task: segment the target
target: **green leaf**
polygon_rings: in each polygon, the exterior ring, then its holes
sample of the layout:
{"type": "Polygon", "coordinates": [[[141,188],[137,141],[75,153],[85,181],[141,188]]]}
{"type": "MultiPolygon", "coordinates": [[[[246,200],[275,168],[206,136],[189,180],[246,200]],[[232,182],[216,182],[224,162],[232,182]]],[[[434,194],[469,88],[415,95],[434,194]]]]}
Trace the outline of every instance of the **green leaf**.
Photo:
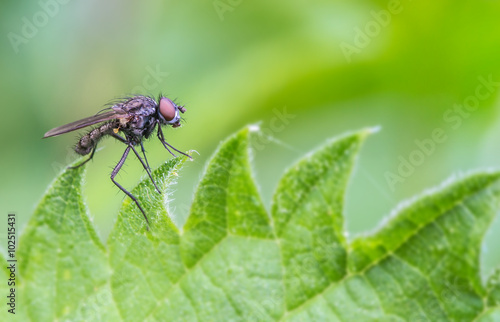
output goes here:
{"type": "Polygon", "coordinates": [[[390,317],[413,320],[473,320],[486,309],[487,292],[480,282],[479,267],[480,241],[497,210],[500,197],[500,174],[474,174],[456,183],[450,184],[401,208],[388,223],[373,235],[356,239],[351,245],[348,257],[349,271],[341,282],[330,286],[314,303],[305,307],[296,314],[300,317],[331,311],[341,320],[386,318],[390,317]],[[346,306],[353,309],[345,310],[346,306]]]}
{"type": "Polygon", "coordinates": [[[398,208],[382,227],[370,235],[360,236],[350,243],[346,238],[343,212],[346,189],[361,145],[371,131],[365,130],[332,140],[288,170],[279,183],[269,213],[264,207],[252,174],[249,159],[249,129],[244,129],[222,143],[209,163],[196,191],[187,223],[181,231],[174,225],[169,212],[172,190],[185,159],[171,159],[152,173],[163,194],[158,194],[147,177],[132,191],[144,208],[151,223],[149,231],[138,207],[126,197],[105,249],[97,238],[81,197],[82,169],[64,171],[47,191],[23,235],[18,253],[21,285],[19,289],[19,313],[36,321],[67,320],[139,321],[146,320],[230,320],[253,321],[292,320],[296,321],[323,320],[359,321],[374,320],[498,320],[500,316],[500,275],[496,272],[484,286],[479,272],[480,242],[499,208],[500,194],[500,173],[479,173],[454,180],[398,208]]]}
{"type": "Polygon", "coordinates": [[[19,311],[25,311],[30,320],[43,321],[55,320],[74,312],[89,304],[98,293],[107,288],[111,272],[107,263],[107,253],[105,248],[99,240],[89,218],[88,213],[81,196],[83,175],[84,169],[81,167],[77,169],[66,169],[50,186],[34,213],[20,240],[20,245],[17,255],[22,284],[19,289],[20,294],[18,302],[19,311]]]}
{"type": "Polygon", "coordinates": [[[500,309],[500,270],[497,270],[490,278],[488,282],[487,290],[488,296],[487,301],[487,305],[491,307],[496,307],[497,305],[500,309]]]}
{"type": "Polygon", "coordinates": [[[276,235],[280,246],[284,275],[284,285],[286,293],[286,305],[289,310],[294,308],[326,289],[329,285],[341,279],[346,273],[347,245],[344,235],[343,219],[342,215],[345,191],[349,177],[353,168],[354,161],[361,143],[369,132],[365,131],[338,140],[334,140],[314,154],[300,162],[286,173],[279,184],[273,200],[272,214],[275,225],[276,235]]]}
{"type": "Polygon", "coordinates": [[[185,159],[174,159],[167,162],[154,172],[153,176],[159,188],[167,193],[161,195],[156,192],[150,180],[143,180],[132,192],[139,200],[149,218],[152,228],[148,231],[142,214],[133,201],[127,198],[124,203],[115,226],[109,237],[108,244],[110,255],[110,264],[113,270],[111,281],[112,292],[121,315],[127,320],[136,321],[143,320],[156,306],[157,299],[163,296],[165,290],[171,287],[184,273],[184,269],[179,252],[179,232],[169,217],[167,211],[168,199],[170,195],[168,188],[177,179],[178,171],[185,159]]]}
{"type": "MultiPolygon", "coordinates": [[[[154,211],[162,214],[163,222],[154,224],[150,233],[138,234],[135,228],[123,229],[135,226],[129,222],[140,215],[128,216],[129,211],[138,212],[133,205],[130,210],[127,203],[110,238],[111,264],[114,270],[112,281],[114,294],[120,294],[119,307],[122,315],[131,320],[162,319],[168,316],[173,320],[181,318],[200,318],[211,316],[216,320],[253,315],[253,302],[270,297],[270,291],[274,294],[281,292],[279,251],[273,237],[269,219],[258,194],[249,170],[248,157],[247,129],[224,142],[208,166],[195,195],[190,216],[182,232],[178,231],[169,219],[163,202],[150,202],[158,206],[154,211]]],[[[135,190],[134,194],[142,196],[153,191],[149,182],[143,183],[146,189],[142,192],[135,190]]],[[[282,313],[275,309],[268,313],[270,318],[278,318],[282,313]]]]}

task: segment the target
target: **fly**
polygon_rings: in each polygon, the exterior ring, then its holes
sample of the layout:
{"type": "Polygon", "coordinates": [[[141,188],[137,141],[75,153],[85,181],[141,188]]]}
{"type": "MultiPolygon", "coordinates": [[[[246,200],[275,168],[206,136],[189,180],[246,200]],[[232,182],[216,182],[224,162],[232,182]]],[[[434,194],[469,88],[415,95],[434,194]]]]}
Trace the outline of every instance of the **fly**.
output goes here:
{"type": "Polygon", "coordinates": [[[149,227],[148,217],[135,196],[128,191],[114,179],[122,167],[131,150],[134,153],[146,171],[158,193],[161,193],[153,179],[142,141],[151,137],[157,125],[157,137],[166,149],[175,157],[173,150],[190,158],[191,156],[176,149],[166,141],[161,126],[170,125],[175,128],[180,126],[181,114],[187,110],[182,106],[178,105],[168,98],[160,95],[157,101],[153,97],[142,96],[129,97],[103,110],[97,114],[53,129],[44,134],[44,138],[57,136],[89,126],[99,124],[85,135],[80,138],[75,147],[75,152],[81,155],[90,155],[87,159],[73,168],[78,168],[92,159],[96,150],[98,142],[105,136],[110,136],[125,144],[126,148],[120,160],[113,170],[110,177],[113,183],[129,197],[133,200],[142,213],[149,227]],[[140,146],[143,158],[138,152],[135,146],[140,146]]]}

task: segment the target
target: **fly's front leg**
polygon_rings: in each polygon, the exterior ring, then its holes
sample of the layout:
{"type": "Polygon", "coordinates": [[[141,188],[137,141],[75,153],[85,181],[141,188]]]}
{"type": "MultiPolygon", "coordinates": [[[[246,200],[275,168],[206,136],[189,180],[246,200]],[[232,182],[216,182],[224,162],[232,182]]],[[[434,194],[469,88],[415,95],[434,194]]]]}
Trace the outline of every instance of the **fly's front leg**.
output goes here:
{"type": "Polygon", "coordinates": [[[120,160],[113,170],[110,178],[111,178],[112,182],[129,197],[133,200],[142,213],[147,223],[148,229],[149,231],[149,221],[143,209],[138,201],[133,195],[117,182],[116,183],[115,178],[118,173],[122,167],[128,155],[131,148],[132,147],[128,146],[125,151],[120,160]]]}
{"type": "Polygon", "coordinates": [[[179,153],[192,159],[193,158],[189,155],[175,148],[171,145],[166,142],[162,131],[160,126],[158,126],[158,130],[157,135],[159,139],[167,150],[175,157],[177,156],[169,149],[169,147],[175,151],[179,153]]]}
{"type": "Polygon", "coordinates": [[[163,138],[163,133],[161,131],[160,127],[158,127],[158,131],[157,134],[158,138],[170,154],[171,154],[175,157],[177,157],[169,148],[166,144],[166,143],[163,138]]]}

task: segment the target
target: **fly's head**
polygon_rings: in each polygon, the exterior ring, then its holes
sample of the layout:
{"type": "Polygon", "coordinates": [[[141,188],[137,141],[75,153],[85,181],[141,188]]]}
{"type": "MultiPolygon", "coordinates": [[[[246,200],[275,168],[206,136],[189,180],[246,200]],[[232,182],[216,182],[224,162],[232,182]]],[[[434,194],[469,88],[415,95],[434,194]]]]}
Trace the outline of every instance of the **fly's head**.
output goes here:
{"type": "Polygon", "coordinates": [[[165,124],[169,124],[173,127],[179,127],[181,119],[180,113],[185,113],[186,109],[182,106],[177,105],[173,101],[166,97],[160,97],[158,104],[158,115],[160,122],[163,126],[165,124]]]}

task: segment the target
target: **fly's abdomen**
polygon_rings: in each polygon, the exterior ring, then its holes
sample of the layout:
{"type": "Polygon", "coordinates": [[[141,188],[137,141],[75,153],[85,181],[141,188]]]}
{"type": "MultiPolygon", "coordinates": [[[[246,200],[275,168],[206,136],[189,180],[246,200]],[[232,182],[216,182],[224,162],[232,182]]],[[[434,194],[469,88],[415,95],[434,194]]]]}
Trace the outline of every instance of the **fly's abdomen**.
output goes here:
{"type": "Polygon", "coordinates": [[[106,123],[92,130],[87,134],[82,137],[78,142],[75,147],[75,152],[81,155],[86,155],[90,153],[95,147],[100,139],[106,135],[110,134],[111,131],[116,127],[113,122],[109,122],[111,123],[106,123]]]}

